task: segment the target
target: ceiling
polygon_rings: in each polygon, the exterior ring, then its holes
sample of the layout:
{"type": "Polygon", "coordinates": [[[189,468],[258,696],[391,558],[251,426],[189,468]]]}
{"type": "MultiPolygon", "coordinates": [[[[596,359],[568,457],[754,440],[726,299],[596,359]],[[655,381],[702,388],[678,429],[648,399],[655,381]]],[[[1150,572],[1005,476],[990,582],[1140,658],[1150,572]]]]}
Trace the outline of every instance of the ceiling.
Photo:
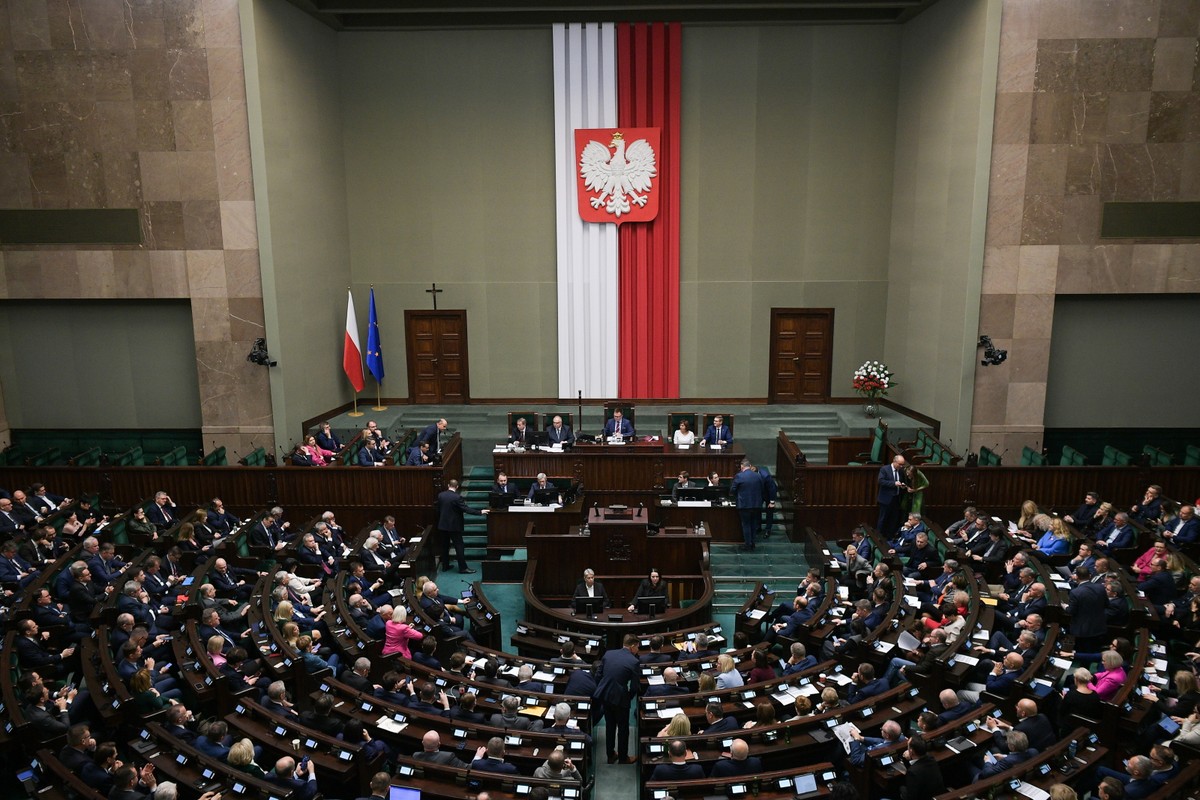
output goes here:
{"type": "Polygon", "coordinates": [[[465,28],[524,27],[557,23],[610,22],[652,22],[667,21],[694,24],[901,24],[934,4],[937,0],[697,0],[527,0],[519,4],[489,0],[287,0],[337,31],[354,31],[465,28]]]}

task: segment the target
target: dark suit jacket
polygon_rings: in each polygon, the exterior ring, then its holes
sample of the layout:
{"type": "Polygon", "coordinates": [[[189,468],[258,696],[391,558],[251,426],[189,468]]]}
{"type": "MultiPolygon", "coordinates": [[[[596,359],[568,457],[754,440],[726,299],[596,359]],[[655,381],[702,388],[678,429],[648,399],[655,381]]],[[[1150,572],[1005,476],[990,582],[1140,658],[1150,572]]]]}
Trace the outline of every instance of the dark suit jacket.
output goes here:
{"type": "Polygon", "coordinates": [[[713,425],[709,425],[702,440],[709,445],[714,445],[719,442],[730,443],[734,442],[732,432],[729,426],[723,424],[719,430],[713,425]]]}
{"type": "Polygon", "coordinates": [[[710,777],[716,778],[735,777],[757,775],[763,771],[761,759],[757,757],[751,756],[741,761],[736,761],[732,759],[722,758],[715,763],[712,769],[710,777]]]}
{"type": "Polygon", "coordinates": [[[447,490],[438,494],[435,504],[435,511],[438,529],[447,532],[462,532],[464,528],[464,514],[482,516],[482,512],[469,507],[457,491],[447,490]]]}
{"type": "MultiPolygon", "coordinates": [[[[610,607],[611,603],[602,582],[598,581],[594,581],[593,589],[595,596],[603,600],[604,608],[610,607]]],[[[576,598],[582,597],[586,598],[588,596],[585,582],[581,579],[577,583],[574,594],[576,598]]]]}
{"type": "Polygon", "coordinates": [[[430,442],[430,452],[435,453],[440,452],[439,443],[439,433],[436,422],[425,427],[418,436],[416,442],[430,442]]]}
{"type": "Polygon", "coordinates": [[[364,446],[359,449],[357,456],[357,464],[363,466],[373,466],[375,463],[383,461],[385,457],[376,449],[369,448],[364,446]]]}
{"type": "Polygon", "coordinates": [[[1171,572],[1161,571],[1152,574],[1144,581],[1140,583],[1138,587],[1149,601],[1157,606],[1162,606],[1174,599],[1177,592],[1171,572]]]}
{"type": "MultiPolygon", "coordinates": [[[[1196,541],[1200,536],[1200,521],[1194,515],[1192,518],[1184,522],[1181,528],[1174,535],[1170,540],[1177,544],[1184,544],[1196,541]]],[[[1174,530],[1175,525],[1179,522],[1178,518],[1174,518],[1167,523],[1165,527],[1169,530],[1174,530]]]]}
{"type": "Polygon", "coordinates": [[[878,486],[877,503],[882,504],[889,504],[899,497],[900,491],[895,484],[904,481],[904,474],[897,469],[894,474],[892,464],[886,464],[880,468],[877,479],[878,486]]]}
{"type": "Polygon", "coordinates": [[[421,449],[419,445],[410,448],[405,466],[419,466],[428,465],[432,462],[425,460],[426,454],[421,449]]]}
{"type": "Polygon", "coordinates": [[[1025,751],[1018,753],[1012,753],[997,759],[993,762],[985,765],[979,774],[980,779],[986,778],[1001,773],[1022,763],[1037,755],[1036,751],[1031,748],[1025,751]]]}
{"type": "Polygon", "coordinates": [[[689,693],[689,688],[681,686],[662,683],[664,684],[653,685],[649,686],[644,696],[647,698],[660,697],[668,697],[681,695],[689,693]]]}
{"type": "Polygon", "coordinates": [[[336,453],[343,445],[331,428],[331,430],[328,436],[323,431],[315,435],[317,444],[322,448],[336,453]]]}
{"type": "Polygon", "coordinates": [[[598,682],[593,698],[607,706],[627,707],[638,691],[640,665],[636,656],[624,648],[607,650],[597,665],[596,674],[598,682]]]}
{"type": "Polygon", "coordinates": [[[680,764],[670,763],[656,765],[651,775],[650,781],[670,781],[704,779],[703,768],[697,763],[686,763],[680,764]]]}
{"type": "Polygon", "coordinates": [[[570,427],[564,423],[561,429],[557,430],[551,424],[546,430],[549,436],[549,440],[551,444],[558,443],[570,444],[575,441],[575,437],[570,427]]]}
{"type": "Polygon", "coordinates": [[[741,509],[750,509],[762,507],[765,489],[762,478],[755,471],[748,469],[743,469],[734,477],[730,487],[730,494],[736,496],[736,506],[741,509]]]}
{"type": "Polygon", "coordinates": [[[462,767],[463,764],[452,752],[439,750],[432,752],[422,750],[412,753],[412,759],[420,761],[440,765],[462,767]]]}
{"type": "Polygon", "coordinates": [[[25,636],[20,636],[15,639],[16,650],[22,670],[27,670],[60,664],[62,659],[59,654],[49,652],[40,641],[35,641],[25,636]]]}
{"type": "Polygon", "coordinates": [[[529,441],[532,430],[527,426],[523,430],[514,425],[509,436],[509,442],[514,443],[523,444],[529,441]]]}
{"type": "Polygon", "coordinates": [[[732,716],[725,716],[703,730],[702,733],[706,735],[714,734],[737,730],[740,727],[736,718],[732,716]]]}
{"type": "Polygon", "coordinates": [[[157,502],[151,502],[148,507],[146,513],[147,520],[161,530],[168,528],[175,524],[179,520],[176,507],[173,503],[160,507],[157,502]],[[165,508],[167,513],[163,513],[165,508]]]}
{"type": "Polygon", "coordinates": [[[509,482],[502,486],[498,483],[494,484],[491,491],[494,494],[514,495],[518,494],[517,488],[513,483],[509,482]]]}
{"type": "Polygon", "coordinates": [[[515,765],[505,761],[484,757],[473,761],[470,766],[472,771],[487,772],[505,774],[518,774],[518,770],[515,765]]]}
{"type": "Polygon", "coordinates": [[[908,800],[922,800],[933,797],[945,791],[945,785],[938,763],[932,755],[927,754],[909,765],[902,793],[902,797],[908,800]]]}
{"type": "Polygon", "coordinates": [[[622,417],[620,424],[620,429],[618,432],[615,418],[610,418],[606,423],[604,427],[604,435],[607,437],[613,436],[618,433],[624,437],[629,437],[633,436],[635,432],[632,424],[628,418],[622,417]]]}
{"type": "Polygon", "coordinates": [[[1104,587],[1097,583],[1088,583],[1078,585],[1071,589],[1068,599],[1070,618],[1070,632],[1077,637],[1091,637],[1103,635],[1107,626],[1105,611],[1107,604],[1107,597],[1104,587]]]}

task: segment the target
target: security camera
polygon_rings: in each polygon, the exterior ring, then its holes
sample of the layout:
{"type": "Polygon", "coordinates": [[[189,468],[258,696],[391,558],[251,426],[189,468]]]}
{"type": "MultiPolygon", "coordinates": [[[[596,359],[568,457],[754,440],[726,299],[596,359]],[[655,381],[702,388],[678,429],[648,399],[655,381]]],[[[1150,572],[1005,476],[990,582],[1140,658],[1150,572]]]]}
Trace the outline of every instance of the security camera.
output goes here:
{"type": "Polygon", "coordinates": [[[273,367],[277,366],[277,362],[271,359],[267,350],[265,338],[257,338],[254,343],[250,352],[247,357],[247,360],[260,366],[273,367]]]}

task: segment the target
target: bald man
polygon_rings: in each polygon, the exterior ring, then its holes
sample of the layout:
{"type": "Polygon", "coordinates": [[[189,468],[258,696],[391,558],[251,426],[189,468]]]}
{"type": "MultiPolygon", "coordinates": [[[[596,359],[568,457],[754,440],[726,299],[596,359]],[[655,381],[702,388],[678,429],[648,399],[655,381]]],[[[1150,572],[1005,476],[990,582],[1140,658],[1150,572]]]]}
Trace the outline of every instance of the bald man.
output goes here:
{"type": "Polygon", "coordinates": [[[441,743],[438,731],[430,729],[422,738],[422,750],[413,753],[412,757],[416,760],[447,766],[463,766],[462,762],[451,752],[440,750],[441,743]]]}
{"type": "Polygon", "coordinates": [[[764,769],[760,758],[749,755],[749,746],[744,739],[734,739],[729,751],[722,754],[723,757],[714,764],[710,777],[715,778],[726,778],[760,774],[764,769]]]}

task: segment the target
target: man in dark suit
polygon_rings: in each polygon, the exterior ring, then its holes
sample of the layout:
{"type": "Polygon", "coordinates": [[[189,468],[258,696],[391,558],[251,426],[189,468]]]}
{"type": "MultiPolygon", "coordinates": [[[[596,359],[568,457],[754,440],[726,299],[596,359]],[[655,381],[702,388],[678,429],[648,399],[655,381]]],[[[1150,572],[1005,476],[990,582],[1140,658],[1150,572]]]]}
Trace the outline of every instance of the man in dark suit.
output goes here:
{"type": "Polygon", "coordinates": [[[424,428],[418,436],[417,441],[425,441],[430,443],[430,452],[434,455],[440,455],[443,445],[442,436],[448,426],[447,420],[442,418],[424,428]]]}
{"type": "Polygon", "coordinates": [[[18,516],[15,512],[11,498],[0,498],[0,538],[4,538],[14,536],[23,527],[18,516]]]}
{"type": "Polygon", "coordinates": [[[153,765],[147,764],[139,772],[135,767],[127,765],[117,768],[113,774],[113,787],[108,795],[109,800],[145,800],[157,785],[153,770],[153,765]]]}
{"type": "Polygon", "coordinates": [[[1096,534],[1096,547],[1107,552],[1132,547],[1135,543],[1136,533],[1129,521],[1128,515],[1124,512],[1118,512],[1109,526],[1096,534]]]}
{"type": "Polygon", "coordinates": [[[1132,518],[1136,521],[1145,522],[1151,522],[1157,520],[1161,514],[1161,486],[1151,485],[1146,488],[1143,500],[1138,504],[1133,505],[1130,510],[1132,518]]]}
{"type": "Polygon", "coordinates": [[[734,443],[731,429],[724,423],[723,416],[718,415],[713,418],[712,424],[709,425],[703,438],[703,442],[709,446],[723,446],[734,443]]]}
{"type": "Polygon", "coordinates": [[[1076,569],[1072,580],[1073,586],[1068,595],[1068,608],[1070,616],[1070,631],[1075,639],[1075,649],[1084,652],[1098,652],[1105,644],[1107,628],[1106,611],[1108,598],[1104,587],[1100,584],[1091,582],[1091,574],[1087,567],[1081,566],[1076,569]]]}
{"type": "Polygon", "coordinates": [[[409,451],[405,462],[405,466],[429,466],[431,463],[428,453],[430,446],[428,442],[418,442],[409,451]]]}
{"type": "Polygon", "coordinates": [[[357,798],[357,800],[388,800],[390,794],[391,774],[385,771],[381,771],[374,774],[370,780],[369,787],[371,793],[369,796],[357,798]]]}
{"type": "Polygon", "coordinates": [[[749,746],[745,740],[739,738],[734,740],[729,750],[729,755],[717,761],[713,766],[710,777],[715,778],[729,778],[756,775],[760,774],[763,770],[761,759],[749,755],[749,746]]]}
{"type": "Polygon", "coordinates": [[[366,427],[363,432],[363,438],[374,442],[377,449],[381,454],[387,452],[391,447],[393,443],[385,437],[383,431],[379,429],[377,423],[373,420],[369,420],[366,427]]]}
{"type": "Polygon", "coordinates": [[[699,488],[703,488],[697,483],[691,482],[689,473],[686,471],[681,471],[672,490],[671,496],[673,502],[678,501],[678,491],[682,489],[699,488]]]}
{"type": "Polygon", "coordinates": [[[876,529],[885,539],[891,539],[899,526],[900,504],[901,497],[907,490],[904,472],[905,460],[902,455],[896,455],[890,464],[880,468],[877,478],[878,487],[877,500],[879,511],[876,529]]]}
{"type": "Polygon", "coordinates": [[[90,570],[84,561],[75,561],[69,569],[72,578],[70,582],[66,601],[72,621],[78,624],[88,625],[91,614],[96,605],[105,597],[106,588],[98,586],[92,582],[90,570]]]}
{"type": "Polygon", "coordinates": [[[54,511],[62,508],[71,502],[70,498],[51,493],[47,489],[43,483],[34,483],[30,486],[28,502],[36,508],[41,516],[45,517],[54,511]]]}
{"type": "Polygon", "coordinates": [[[547,429],[550,443],[554,444],[573,445],[575,441],[575,437],[571,428],[564,423],[561,416],[555,415],[551,424],[547,429]]]}
{"type": "Polygon", "coordinates": [[[509,435],[509,443],[521,446],[523,446],[529,442],[529,435],[530,431],[528,430],[526,418],[521,417],[517,419],[515,424],[509,435]]]}
{"type": "Polygon", "coordinates": [[[411,758],[424,762],[447,766],[454,766],[461,767],[465,765],[451,752],[440,750],[441,744],[439,732],[431,729],[422,736],[422,749],[413,753],[411,758]]]}
{"type": "Polygon", "coordinates": [[[736,730],[740,727],[735,717],[725,715],[724,711],[719,701],[710,701],[705,707],[706,727],[700,732],[706,735],[711,735],[736,730]]]}
{"type": "Polygon", "coordinates": [[[1083,504],[1078,508],[1074,514],[1064,516],[1062,520],[1073,525],[1079,530],[1083,530],[1093,518],[1099,505],[1099,493],[1094,491],[1090,491],[1086,493],[1083,504]]]}
{"type": "Polygon", "coordinates": [[[1200,522],[1196,519],[1193,506],[1185,505],[1180,508],[1177,516],[1165,523],[1162,535],[1169,541],[1177,545],[1189,544],[1200,539],[1200,522]]]}
{"type": "Polygon", "coordinates": [[[9,540],[0,547],[0,583],[13,584],[24,587],[35,580],[40,574],[40,570],[36,569],[27,561],[18,554],[18,546],[14,540],[9,540]]]}
{"type": "Polygon", "coordinates": [[[629,438],[635,435],[634,427],[630,421],[624,418],[622,410],[618,408],[613,411],[612,417],[606,423],[604,427],[604,434],[605,438],[619,436],[623,438],[629,438]]]}
{"type": "Polygon", "coordinates": [[[341,681],[357,691],[372,695],[376,689],[370,678],[371,661],[364,657],[359,657],[353,664],[351,669],[345,671],[341,677],[341,681]]]}
{"type": "Polygon", "coordinates": [[[750,460],[743,460],[738,474],[734,477],[729,492],[735,498],[742,529],[744,543],[740,549],[747,551],[754,551],[756,542],[764,499],[764,488],[762,479],[752,467],[750,460]]]}
{"type": "Polygon", "coordinates": [[[464,521],[464,513],[480,516],[490,513],[488,509],[476,510],[467,505],[458,492],[459,484],[458,480],[452,478],[447,484],[447,489],[438,494],[435,505],[435,513],[442,546],[441,561],[441,571],[450,570],[450,547],[453,542],[458,564],[459,574],[471,574],[476,571],[469,568],[465,558],[463,541],[464,521]]]}
{"type": "Polygon", "coordinates": [[[672,781],[704,779],[703,768],[697,763],[690,763],[688,759],[687,748],[684,742],[678,739],[672,739],[668,744],[667,751],[670,762],[656,765],[650,777],[650,781],[672,781]]]}
{"type": "Polygon", "coordinates": [[[610,764],[623,760],[631,764],[637,759],[629,754],[630,720],[630,705],[638,690],[640,665],[637,658],[638,638],[631,634],[625,634],[621,648],[612,649],[605,652],[596,667],[597,687],[593,697],[595,704],[594,711],[602,713],[606,721],[606,750],[610,764]]]}
{"type": "Polygon", "coordinates": [[[1040,713],[1036,702],[1030,698],[1017,701],[1016,710],[1018,722],[1014,725],[1001,718],[987,717],[986,726],[993,731],[994,743],[1001,752],[1007,752],[1007,740],[1006,731],[1015,730],[1026,734],[1028,746],[1040,752],[1054,745],[1059,740],[1053,726],[1045,715],[1040,713]]]}
{"type": "Polygon", "coordinates": [[[663,673],[663,683],[650,685],[645,694],[645,698],[662,697],[673,697],[689,693],[689,688],[679,685],[680,674],[675,667],[667,667],[663,673]]]}
{"type": "MultiPolygon", "coordinates": [[[[535,481],[531,484],[527,497],[530,502],[534,502],[536,493],[541,492],[553,492],[557,487],[548,481],[548,477],[544,472],[539,472],[536,477],[535,481]]],[[[557,497],[557,502],[561,504],[562,500],[562,496],[560,492],[557,497]]],[[[550,503],[556,502],[551,498],[550,503]]],[[[540,501],[540,503],[545,503],[545,501],[540,501]]]]}
{"type": "Polygon", "coordinates": [[[378,466],[383,464],[386,457],[378,449],[374,440],[370,438],[366,438],[362,446],[357,453],[357,464],[361,466],[378,466]]]}
{"type": "Polygon", "coordinates": [[[491,490],[493,494],[497,494],[509,496],[514,496],[518,494],[516,486],[510,482],[506,473],[501,472],[497,474],[496,481],[491,490]]]}
{"type": "Polygon", "coordinates": [[[330,423],[326,421],[322,423],[320,432],[316,433],[316,440],[318,445],[323,449],[331,451],[335,453],[339,452],[344,446],[340,440],[332,430],[330,423]]]}
{"type": "Polygon", "coordinates": [[[909,763],[906,773],[902,796],[906,800],[921,800],[921,798],[931,798],[945,791],[945,783],[937,760],[928,752],[929,746],[923,735],[917,733],[909,741],[905,756],[909,763]]]}
{"type": "Polygon", "coordinates": [[[43,521],[43,517],[38,508],[31,504],[27,495],[22,490],[13,490],[11,497],[14,514],[25,527],[32,528],[38,525],[43,521]]]}
{"type": "Polygon", "coordinates": [[[173,526],[178,520],[175,504],[166,492],[160,491],[155,494],[154,502],[147,508],[146,513],[148,521],[155,525],[160,532],[173,526]]]}
{"type": "Polygon", "coordinates": [[[216,590],[218,596],[239,601],[245,601],[253,591],[254,585],[258,578],[262,576],[256,571],[238,567],[230,567],[226,559],[218,558],[213,561],[213,569],[209,574],[209,580],[216,590]]]}
{"type": "Polygon", "coordinates": [[[268,548],[275,550],[282,550],[286,545],[286,531],[290,525],[289,521],[281,523],[284,510],[280,507],[276,506],[251,527],[249,534],[249,546],[268,548]]]}
{"type": "Polygon", "coordinates": [[[78,774],[82,771],[84,764],[92,762],[92,755],[97,743],[91,734],[90,727],[87,723],[78,723],[68,730],[66,743],[58,754],[59,761],[70,771],[78,774]]]}
{"type": "Polygon", "coordinates": [[[266,780],[282,788],[290,790],[292,800],[310,800],[318,794],[317,777],[315,773],[315,765],[306,757],[303,762],[298,766],[294,758],[285,755],[277,761],[274,770],[266,774],[266,780]]]}
{"type": "Polygon", "coordinates": [[[475,760],[470,764],[471,771],[487,772],[503,774],[518,774],[518,770],[515,765],[504,760],[506,753],[503,737],[493,737],[488,740],[487,746],[478,748],[475,760]]]}
{"type": "Polygon", "coordinates": [[[1008,754],[996,759],[990,752],[984,755],[985,762],[982,769],[974,770],[976,774],[972,777],[972,782],[994,776],[1027,761],[1038,753],[1030,747],[1027,736],[1019,731],[1011,730],[1006,734],[1006,742],[1008,754]]]}
{"type": "Polygon", "coordinates": [[[61,675],[63,660],[72,658],[76,647],[70,646],[57,652],[48,649],[46,645],[48,636],[43,636],[37,623],[31,619],[25,619],[18,623],[19,636],[15,641],[15,648],[23,671],[35,670],[44,678],[53,678],[61,675]]]}
{"type": "Polygon", "coordinates": [[[1151,562],[1151,572],[1145,579],[1141,581],[1138,587],[1148,600],[1160,609],[1176,597],[1177,591],[1172,575],[1167,570],[1167,561],[1162,558],[1154,558],[1151,562]]]}
{"type": "Polygon", "coordinates": [[[875,677],[875,670],[872,664],[863,662],[852,676],[852,681],[847,690],[847,700],[851,703],[859,702],[887,691],[889,687],[885,679],[875,677]]]}
{"type": "Polygon", "coordinates": [[[975,703],[965,699],[961,699],[953,689],[943,689],[939,694],[939,700],[943,709],[938,715],[938,727],[943,726],[967,714],[976,707],[975,703]]]}

